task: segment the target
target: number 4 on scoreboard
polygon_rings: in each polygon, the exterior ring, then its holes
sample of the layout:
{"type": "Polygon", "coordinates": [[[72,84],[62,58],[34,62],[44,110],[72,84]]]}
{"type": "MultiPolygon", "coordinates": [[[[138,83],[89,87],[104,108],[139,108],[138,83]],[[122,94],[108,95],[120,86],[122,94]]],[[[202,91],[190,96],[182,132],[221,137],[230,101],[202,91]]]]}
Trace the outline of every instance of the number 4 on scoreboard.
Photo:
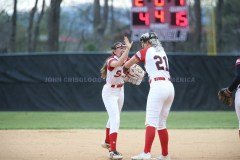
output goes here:
{"type": "Polygon", "coordinates": [[[145,24],[145,25],[149,25],[150,23],[149,17],[149,13],[144,12],[140,12],[139,15],[139,20],[143,21],[145,24]]]}

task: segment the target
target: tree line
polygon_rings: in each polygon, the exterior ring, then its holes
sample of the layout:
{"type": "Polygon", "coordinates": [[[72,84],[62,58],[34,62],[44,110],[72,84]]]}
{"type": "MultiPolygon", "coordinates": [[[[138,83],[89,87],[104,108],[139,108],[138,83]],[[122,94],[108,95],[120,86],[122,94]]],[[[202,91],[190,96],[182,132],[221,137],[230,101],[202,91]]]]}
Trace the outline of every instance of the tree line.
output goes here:
{"type": "MultiPolygon", "coordinates": [[[[0,43],[0,53],[28,52],[46,52],[69,51],[104,51],[109,50],[109,46],[117,40],[121,40],[123,35],[131,36],[130,17],[130,8],[115,8],[113,4],[115,0],[103,0],[103,6],[100,5],[100,0],[94,0],[93,3],[79,4],[71,9],[61,6],[62,0],[51,0],[48,7],[45,0],[35,0],[31,10],[27,12],[18,11],[18,0],[13,0],[13,11],[11,15],[5,10],[0,11],[0,36],[4,38],[0,43]],[[37,6],[41,3],[41,9],[37,6]]],[[[235,53],[239,52],[240,36],[240,19],[238,15],[240,14],[240,1],[236,0],[217,0],[215,4],[211,7],[207,6],[204,1],[198,0],[191,0],[189,4],[189,15],[190,23],[188,36],[186,42],[162,42],[167,51],[172,52],[181,52],[197,54],[206,54],[212,45],[216,45],[216,53],[235,53]]],[[[134,44],[133,49],[134,50],[140,47],[136,44],[134,44]]]]}

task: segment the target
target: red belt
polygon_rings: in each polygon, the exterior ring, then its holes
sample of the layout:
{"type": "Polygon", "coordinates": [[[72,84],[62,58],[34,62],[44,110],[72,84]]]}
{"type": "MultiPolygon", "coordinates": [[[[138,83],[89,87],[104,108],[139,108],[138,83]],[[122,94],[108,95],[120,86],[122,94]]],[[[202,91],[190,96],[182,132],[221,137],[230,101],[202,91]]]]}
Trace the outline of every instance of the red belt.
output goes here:
{"type": "Polygon", "coordinates": [[[123,84],[120,84],[116,85],[111,85],[112,88],[120,88],[124,85],[123,84]]]}
{"type": "Polygon", "coordinates": [[[152,80],[156,81],[163,80],[170,80],[165,78],[165,77],[156,77],[150,80],[149,81],[150,84],[152,80]]]}

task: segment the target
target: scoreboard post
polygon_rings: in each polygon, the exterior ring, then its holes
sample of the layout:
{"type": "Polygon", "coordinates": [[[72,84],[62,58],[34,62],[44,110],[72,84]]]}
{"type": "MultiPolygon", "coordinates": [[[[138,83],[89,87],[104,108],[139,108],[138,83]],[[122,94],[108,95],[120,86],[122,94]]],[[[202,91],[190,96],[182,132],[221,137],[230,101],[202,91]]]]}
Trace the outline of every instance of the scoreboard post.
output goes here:
{"type": "Polygon", "coordinates": [[[159,37],[160,41],[185,41],[186,39],[189,28],[188,7],[185,0],[132,0],[131,17],[132,40],[137,41],[142,34],[146,32],[150,32],[151,31],[156,32],[159,37]]]}

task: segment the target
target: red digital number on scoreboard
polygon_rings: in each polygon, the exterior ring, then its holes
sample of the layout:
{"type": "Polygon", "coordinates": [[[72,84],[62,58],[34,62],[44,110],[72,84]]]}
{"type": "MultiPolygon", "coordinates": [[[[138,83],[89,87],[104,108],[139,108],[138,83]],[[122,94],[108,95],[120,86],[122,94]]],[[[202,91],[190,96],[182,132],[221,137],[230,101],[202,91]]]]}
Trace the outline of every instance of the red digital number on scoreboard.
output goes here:
{"type": "Polygon", "coordinates": [[[150,24],[149,13],[147,12],[133,12],[132,14],[133,20],[132,24],[135,25],[141,25],[148,26],[150,24]]]}
{"type": "MultiPolygon", "coordinates": [[[[157,7],[161,7],[165,5],[166,0],[147,0],[148,3],[152,3],[152,1],[154,1],[154,5],[157,7]]],[[[146,0],[133,0],[133,6],[140,7],[146,6],[145,1],[146,0]]],[[[168,4],[169,3],[172,1],[174,1],[175,6],[184,6],[186,5],[186,1],[184,0],[167,0],[168,4]]]]}
{"type": "Polygon", "coordinates": [[[139,7],[143,7],[144,5],[144,0],[134,0],[133,2],[133,6],[139,7]]]}
{"type": "Polygon", "coordinates": [[[171,13],[171,25],[179,26],[180,27],[184,27],[188,26],[188,24],[187,13],[183,11],[179,12],[177,12],[171,13]]]}
{"type": "Polygon", "coordinates": [[[156,24],[157,23],[164,23],[165,21],[165,12],[162,10],[155,10],[154,15],[156,24]]]}
{"type": "Polygon", "coordinates": [[[176,0],[175,3],[176,6],[185,6],[186,5],[185,0],[176,0]]]}
{"type": "Polygon", "coordinates": [[[154,0],[154,5],[157,7],[163,7],[165,3],[165,0],[154,0]]]}

